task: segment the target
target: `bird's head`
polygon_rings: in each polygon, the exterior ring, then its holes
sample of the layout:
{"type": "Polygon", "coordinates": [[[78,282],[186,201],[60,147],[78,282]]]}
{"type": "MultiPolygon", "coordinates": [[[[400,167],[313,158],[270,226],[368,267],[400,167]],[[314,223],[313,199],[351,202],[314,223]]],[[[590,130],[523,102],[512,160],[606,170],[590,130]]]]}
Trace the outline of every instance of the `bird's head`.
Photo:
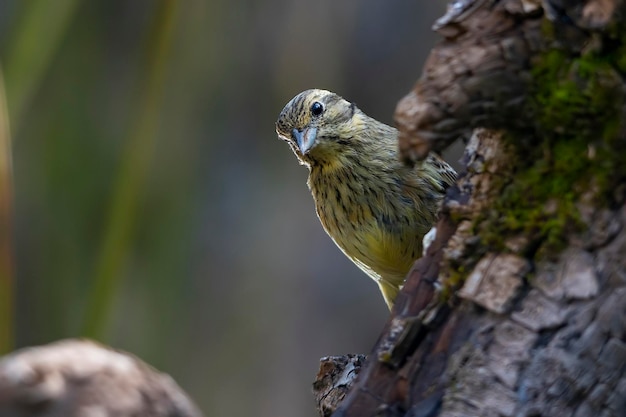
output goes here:
{"type": "Polygon", "coordinates": [[[276,131],[279,137],[287,142],[301,162],[307,165],[327,161],[349,148],[354,141],[359,123],[355,123],[353,118],[358,111],[354,103],[350,103],[338,95],[326,90],[312,89],[303,92],[295,96],[282,110],[276,123],[276,131]]]}

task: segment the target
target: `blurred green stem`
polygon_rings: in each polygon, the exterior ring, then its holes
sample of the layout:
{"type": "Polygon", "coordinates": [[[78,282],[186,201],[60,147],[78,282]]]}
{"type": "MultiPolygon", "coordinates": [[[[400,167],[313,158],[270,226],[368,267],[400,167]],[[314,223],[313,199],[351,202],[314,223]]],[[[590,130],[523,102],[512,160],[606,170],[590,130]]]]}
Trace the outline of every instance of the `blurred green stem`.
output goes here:
{"type": "Polygon", "coordinates": [[[140,87],[136,116],[132,118],[127,145],[114,189],[102,246],[96,267],[94,284],[88,302],[86,319],[84,325],[83,336],[103,340],[110,308],[120,283],[123,266],[131,245],[132,231],[142,184],[146,176],[152,155],[159,118],[166,70],[174,25],[177,6],[177,0],[160,0],[148,39],[148,47],[144,72],[148,76],[140,87]]]}
{"type": "Polygon", "coordinates": [[[14,345],[13,322],[13,290],[14,275],[12,238],[13,234],[12,210],[13,204],[12,181],[12,164],[11,141],[8,114],[6,104],[3,73],[0,69],[0,355],[12,350],[14,345]]]}
{"type": "Polygon", "coordinates": [[[6,79],[11,81],[6,85],[6,95],[14,132],[18,130],[23,112],[42,79],[79,4],[78,0],[32,0],[24,3],[24,12],[15,28],[12,41],[8,46],[5,62],[5,71],[6,79]]]}

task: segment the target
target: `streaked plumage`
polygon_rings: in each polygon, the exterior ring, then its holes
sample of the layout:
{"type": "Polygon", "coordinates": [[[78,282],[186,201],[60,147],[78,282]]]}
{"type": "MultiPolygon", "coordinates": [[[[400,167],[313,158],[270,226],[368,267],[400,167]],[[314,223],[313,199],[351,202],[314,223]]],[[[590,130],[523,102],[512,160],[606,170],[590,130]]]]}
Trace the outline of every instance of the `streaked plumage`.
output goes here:
{"type": "Polygon", "coordinates": [[[434,154],[413,168],[399,162],[397,147],[397,130],[367,116],[352,103],[331,92],[323,90],[307,90],[297,95],[284,107],[276,123],[277,135],[289,144],[301,163],[310,169],[308,184],[313,196],[318,216],[325,230],[342,251],[358,266],[377,282],[387,304],[390,308],[412,264],[421,254],[423,236],[434,224],[439,204],[447,187],[455,181],[456,174],[450,166],[434,154]]]}

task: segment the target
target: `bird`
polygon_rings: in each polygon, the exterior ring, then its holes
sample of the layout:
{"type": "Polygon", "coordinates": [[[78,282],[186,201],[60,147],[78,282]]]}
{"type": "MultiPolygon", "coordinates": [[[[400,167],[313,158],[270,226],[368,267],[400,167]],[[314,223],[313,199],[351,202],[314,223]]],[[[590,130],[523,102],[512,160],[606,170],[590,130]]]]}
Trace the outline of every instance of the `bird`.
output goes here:
{"type": "Polygon", "coordinates": [[[422,161],[410,167],[401,161],[398,149],[398,130],[366,115],[355,104],[328,90],[311,89],[299,93],[288,102],[280,113],[275,125],[278,137],[287,142],[301,164],[309,168],[307,184],[312,194],[317,215],[325,231],[346,256],[377,283],[387,306],[391,308],[409,270],[414,262],[422,254],[422,238],[432,228],[447,188],[455,182],[457,175],[454,169],[436,154],[431,153],[422,161]]]}

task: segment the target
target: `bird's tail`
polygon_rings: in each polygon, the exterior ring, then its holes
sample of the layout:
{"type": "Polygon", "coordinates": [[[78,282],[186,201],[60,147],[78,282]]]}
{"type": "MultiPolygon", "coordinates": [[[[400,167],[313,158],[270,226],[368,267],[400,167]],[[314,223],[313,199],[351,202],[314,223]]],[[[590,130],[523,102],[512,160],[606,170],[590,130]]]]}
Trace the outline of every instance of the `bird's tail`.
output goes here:
{"type": "Polygon", "coordinates": [[[381,279],[377,281],[377,282],[382,293],[385,301],[389,309],[391,310],[393,306],[396,297],[400,289],[399,287],[392,284],[387,281],[381,279]]]}

